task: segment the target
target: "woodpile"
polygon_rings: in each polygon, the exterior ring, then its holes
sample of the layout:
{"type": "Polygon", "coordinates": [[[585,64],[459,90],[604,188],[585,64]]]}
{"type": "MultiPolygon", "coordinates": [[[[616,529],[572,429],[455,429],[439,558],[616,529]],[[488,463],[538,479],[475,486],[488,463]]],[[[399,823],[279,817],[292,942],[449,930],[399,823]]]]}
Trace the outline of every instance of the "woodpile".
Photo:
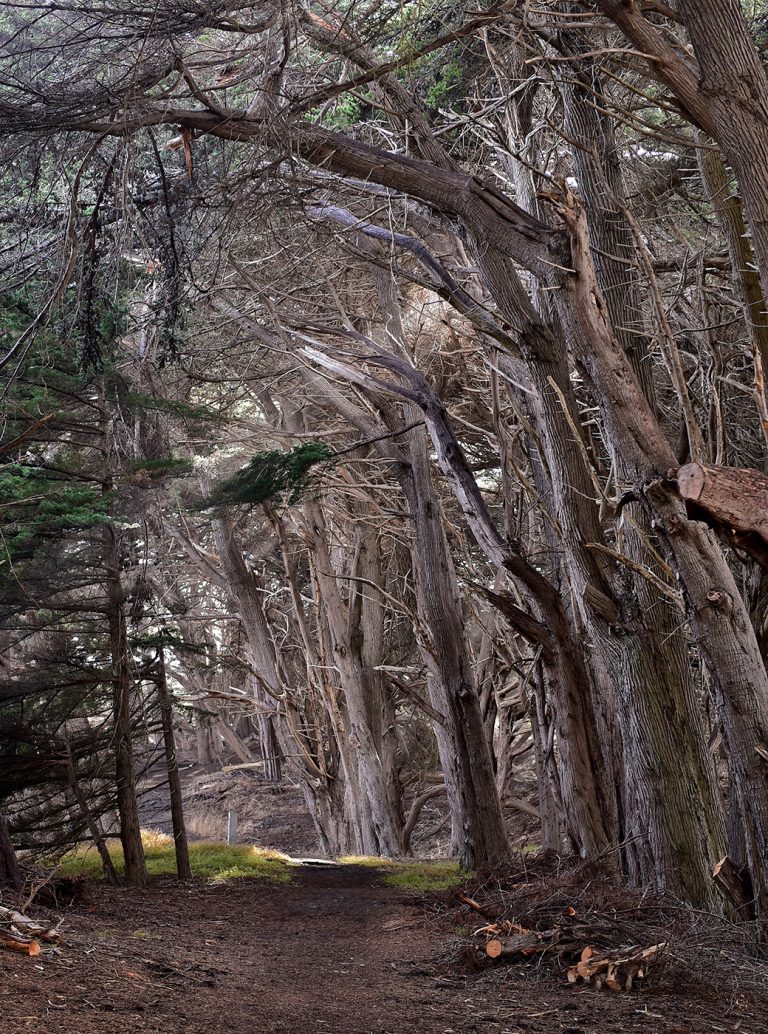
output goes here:
{"type": "Polygon", "coordinates": [[[666,943],[661,943],[644,948],[638,948],[623,954],[619,952],[604,953],[596,952],[592,947],[587,947],[582,951],[580,961],[567,970],[568,983],[577,983],[582,981],[593,986],[597,989],[606,988],[613,991],[630,990],[635,982],[644,978],[651,964],[662,955],[666,947],[666,943]]]}
{"type": "MultiPolygon", "coordinates": [[[[598,946],[601,941],[605,942],[613,931],[607,930],[604,917],[579,918],[572,905],[561,910],[558,921],[543,929],[533,929],[504,918],[487,923],[473,932],[478,951],[489,959],[524,961],[534,956],[540,957],[546,953],[560,966],[570,984],[581,983],[615,992],[627,991],[646,978],[651,967],[662,958],[668,943],[663,941],[647,946],[634,944],[615,947],[598,946]]],[[[489,919],[488,909],[472,898],[459,894],[459,901],[489,919]]]]}
{"type": "Polygon", "coordinates": [[[0,905],[0,947],[20,952],[30,956],[38,956],[41,952],[41,943],[57,943],[60,939],[58,924],[56,926],[33,920],[20,912],[0,905]]]}

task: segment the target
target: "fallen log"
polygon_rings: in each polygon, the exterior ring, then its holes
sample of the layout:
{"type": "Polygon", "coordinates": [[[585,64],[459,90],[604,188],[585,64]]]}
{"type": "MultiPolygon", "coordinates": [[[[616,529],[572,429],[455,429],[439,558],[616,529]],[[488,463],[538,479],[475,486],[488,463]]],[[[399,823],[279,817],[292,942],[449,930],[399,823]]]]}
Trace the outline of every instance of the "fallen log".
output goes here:
{"type": "Polygon", "coordinates": [[[8,929],[0,928],[0,946],[12,950],[18,951],[33,957],[38,956],[41,952],[41,948],[39,942],[33,938],[8,929]]]}
{"type": "Polygon", "coordinates": [[[57,928],[31,919],[22,913],[6,907],[0,906],[0,930],[9,927],[15,928],[22,934],[40,939],[46,942],[55,942],[60,940],[60,935],[57,928]]]}
{"type": "Polygon", "coordinates": [[[496,937],[489,940],[485,947],[486,955],[491,958],[508,957],[520,954],[531,954],[535,951],[543,950],[555,941],[542,943],[545,936],[531,930],[515,936],[500,938],[496,937]]]}
{"type": "Polygon", "coordinates": [[[59,941],[60,937],[57,927],[33,920],[17,910],[0,906],[0,947],[21,952],[31,956],[38,956],[41,951],[40,941],[51,943],[59,941]]]}

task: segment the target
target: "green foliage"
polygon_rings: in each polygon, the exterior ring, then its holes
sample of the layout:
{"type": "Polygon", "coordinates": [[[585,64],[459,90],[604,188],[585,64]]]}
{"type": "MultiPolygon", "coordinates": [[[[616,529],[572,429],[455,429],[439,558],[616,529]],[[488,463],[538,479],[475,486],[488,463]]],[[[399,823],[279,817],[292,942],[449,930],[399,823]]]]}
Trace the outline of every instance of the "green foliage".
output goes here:
{"type": "MultiPolygon", "coordinates": [[[[216,882],[225,882],[231,879],[248,877],[264,879],[273,882],[290,882],[292,876],[288,861],[280,853],[252,846],[242,845],[229,846],[224,844],[201,842],[189,844],[190,861],[193,875],[209,878],[216,882]]],[[[167,876],[176,874],[175,855],[172,837],[150,831],[143,831],[142,835],[149,876],[167,876]]],[[[62,875],[102,879],[103,871],[100,858],[94,847],[89,845],[72,852],[62,859],[59,869],[62,875]]],[[[118,873],[124,873],[123,851],[119,841],[108,841],[109,852],[118,873]]]]}
{"type": "Polygon", "coordinates": [[[457,59],[453,59],[442,67],[435,82],[429,88],[426,93],[425,99],[427,106],[431,109],[436,110],[448,103],[457,93],[462,81],[463,74],[461,65],[457,59]]]}
{"type": "Polygon", "coordinates": [[[360,121],[363,107],[361,101],[351,94],[339,96],[332,110],[325,118],[326,124],[333,129],[342,130],[360,121]]]}
{"type": "Polygon", "coordinates": [[[0,467],[0,518],[6,550],[12,558],[28,554],[38,542],[54,538],[66,532],[88,528],[108,520],[108,497],[103,494],[98,486],[55,479],[45,470],[18,463],[8,463],[0,467]]]}
{"type": "Polygon", "coordinates": [[[130,636],[130,644],[136,649],[157,649],[162,646],[180,652],[202,656],[206,656],[208,651],[205,646],[195,644],[183,638],[174,630],[163,623],[163,627],[159,631],[148,634],[138,634],[130,636]]]}
{"type": "Polygon", "coordinates": [[[209,497],[205,507],[232,504],[256,504],[285,498],[289,505],[295,504],[310,487],[312,468],[333,458],[334,454],[328,446],[321,442],[309,442],[295,447],[288,452],[273,450],[259,453],[243,468],[232,477],[218,484],[209,497]]]}
{"type": "Polygon", "coordinates": [[[171,415],[217,423],[224,421],[222,415],[206,406],[192,404],[180,400],[167,398],[134,391],[124,391],[121,382],[108,382],[108,386],[114,387],[119,394],[121,403],[126,405],[133,410],[155,411],[167,413],[171,415]]]}
{"type": "Polygon", "coordinates": [[[146,481],[156,482],[168,477],[178,477],[190,473],[192,469],[192,461],[171,457],[153,460],[147,459],[138,460],[129,465],[133,475],[131,479],[134,483],[146,481]]]}

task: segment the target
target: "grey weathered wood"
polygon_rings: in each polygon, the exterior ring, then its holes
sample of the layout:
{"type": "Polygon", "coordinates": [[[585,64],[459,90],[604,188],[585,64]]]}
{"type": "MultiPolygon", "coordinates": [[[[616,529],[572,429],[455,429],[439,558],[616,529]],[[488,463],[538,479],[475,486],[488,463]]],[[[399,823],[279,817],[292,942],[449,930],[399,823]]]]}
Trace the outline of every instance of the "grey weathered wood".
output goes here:
{"type": "Polygon", "coordinates": [[[17,891],[22,889],[23,881],[13,845],[10,838],[7,822],[2,810],[0,810],[0,885],[6,885],[17,891]]]}
{"type": "Polygon", "coordinates": [[[227,844],[232,845],[236,844],[237,838],[237,813],[233,810],[229,810],[227,820],[227,844]]]}

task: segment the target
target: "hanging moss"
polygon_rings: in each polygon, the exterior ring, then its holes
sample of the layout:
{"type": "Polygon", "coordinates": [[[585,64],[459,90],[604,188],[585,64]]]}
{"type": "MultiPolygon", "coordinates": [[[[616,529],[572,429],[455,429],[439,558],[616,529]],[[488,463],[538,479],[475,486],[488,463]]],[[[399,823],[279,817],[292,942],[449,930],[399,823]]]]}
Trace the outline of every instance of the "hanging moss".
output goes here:
{"type": "Polygon", "coordinates": [[[284,499],[289,504],[295,504],[307,490],[311,482],[312,468],[333,458],[334,452],[322,442],[310,442],[296,446],[288,452],[272,450],[256,454],[249,463],[232,477],[218,484],[209,497],[205,507],[232,504],[253,504],[284,499]]]}

